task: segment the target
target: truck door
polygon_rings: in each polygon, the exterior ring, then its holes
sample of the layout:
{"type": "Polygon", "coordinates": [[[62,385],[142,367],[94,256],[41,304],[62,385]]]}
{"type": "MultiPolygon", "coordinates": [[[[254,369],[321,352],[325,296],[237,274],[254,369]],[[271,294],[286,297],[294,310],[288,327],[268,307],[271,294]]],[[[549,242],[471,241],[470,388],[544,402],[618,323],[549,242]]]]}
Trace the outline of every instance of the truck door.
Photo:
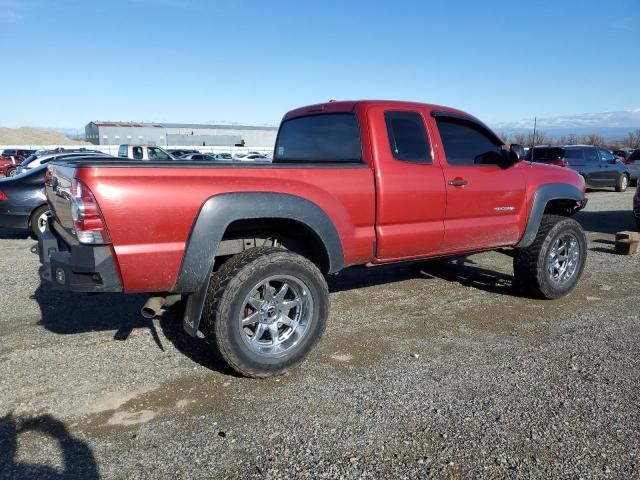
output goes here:
{"type": "Polygon", "coordinates": [[[444,249],[451,252],[493,248],[517,243],[523,231],[526,220],[525,191],[525,171],[529,166],[521,162],[514,165],[505,166],[502,141],[484,125],[472,118],[447,112],[433,112],[440,139],[436,151],[440,156],[446,183],[447,201],[445,225],[444,249]]]}
{"type": "Polygon", "coordinates": [[[376,201],[376,232],[377,240],[375,262],[419,257],[438,251],[442,244],[444,234],[445,190],[442,170],[438,160],[433,155],[427,120],[427,108],[389,107],[380,106],[369,109],[368,118],[375,169],[376,201]]]}

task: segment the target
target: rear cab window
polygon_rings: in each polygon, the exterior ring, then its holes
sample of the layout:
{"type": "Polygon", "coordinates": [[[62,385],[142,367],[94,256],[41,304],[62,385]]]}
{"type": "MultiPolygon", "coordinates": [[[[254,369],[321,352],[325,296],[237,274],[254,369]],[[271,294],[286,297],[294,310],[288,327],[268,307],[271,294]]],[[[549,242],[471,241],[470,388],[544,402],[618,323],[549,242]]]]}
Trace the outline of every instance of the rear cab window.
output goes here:
{"type": "Polygon", "coordinates": [[[278,134],[273,161],[275,163],[304,162],[329,163],[362,163],[361,137],[359,123],[354,113],[327,113],[294,118],[284,121],[281,126],[278,134]]]}
{"type": "Polygon", "coordinates": [[[387,111],[384,114],[390,146],[393,156],[398,160],[407,162],[428,164],[432,163],[431,150],[428,140],[423,120],[420,114],[414,111],[387,111]]]}
{"type": "Polygon", "coordinates": [[[124,157],[124,158],[128,157],[128,146],[126,145],[120,145],[118,152],[118,156],[120,157],[124,157]]]}

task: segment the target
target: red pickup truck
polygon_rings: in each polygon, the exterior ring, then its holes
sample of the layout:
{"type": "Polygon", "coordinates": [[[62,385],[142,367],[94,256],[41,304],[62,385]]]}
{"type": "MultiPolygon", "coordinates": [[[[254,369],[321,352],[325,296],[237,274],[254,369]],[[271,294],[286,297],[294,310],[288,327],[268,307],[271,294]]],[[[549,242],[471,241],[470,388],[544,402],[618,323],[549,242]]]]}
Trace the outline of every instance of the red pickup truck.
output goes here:
{"type": "Polygon", "coordinates": [[[520,161],[524,152],[520,145],[507,146],[479,120],[459,110],[427,104],[385,101],[340,101],[304,107],[287,113],[280,127],[272,164],[192,161],[144,162],[90,159],[51,164],[45,187],[51,210],[47,229],[39,241],[41,276],[56,289],[84,292],[154,293],[150,308],[178,295],[186,299],[184,326],[192,336],[200,330],[223,359],[239,374],[256,377],[278,374],[302,361],[318,341],[325,328],[330,304],[325,276],[353,265],[376,265],[457,255],[506,247],[514,248],[514,278],[525,294],[552,299],[570,292],[582,273],[587,251],[583,230],[570,216],[586,205],[584,182],[574,170],[520,161]]]}

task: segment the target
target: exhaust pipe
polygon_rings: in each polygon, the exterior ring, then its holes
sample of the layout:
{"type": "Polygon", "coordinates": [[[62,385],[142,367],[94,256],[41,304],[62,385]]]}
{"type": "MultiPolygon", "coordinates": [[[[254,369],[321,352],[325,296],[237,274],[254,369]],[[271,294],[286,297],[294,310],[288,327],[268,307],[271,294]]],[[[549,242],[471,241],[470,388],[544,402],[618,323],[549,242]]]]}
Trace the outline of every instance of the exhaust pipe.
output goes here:
{"type": "Polygon", "coordinates": [[[140,313],[144,318],[148,319],[152,319],[162,314],[163,311],[176,303],[181,299],[181,295],[168,295],[170,296],[162,297],[158,296],[149,298],[142,308],[140,313]]]}

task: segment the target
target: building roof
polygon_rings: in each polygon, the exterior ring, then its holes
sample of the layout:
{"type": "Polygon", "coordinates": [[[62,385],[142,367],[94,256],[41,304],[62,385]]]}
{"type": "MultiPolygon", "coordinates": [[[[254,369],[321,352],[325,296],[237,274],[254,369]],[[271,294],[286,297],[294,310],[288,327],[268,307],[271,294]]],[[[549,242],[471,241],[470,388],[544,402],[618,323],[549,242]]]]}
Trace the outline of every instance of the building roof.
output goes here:
{"type": "Polygon", "coordinates": [[[158,123],[154,122],[150,123],[142,122],[128,122],[94,121],[91,123],[99,127],[115,127],[154,128],[152,127],[161,128],[194,129],[224,129],[235,130],[239,129],[244,130],[277,130],[278,127],[270,126],[254,126],[246,125],[224,124],[200,124],[178,123],[158,123]]]}

